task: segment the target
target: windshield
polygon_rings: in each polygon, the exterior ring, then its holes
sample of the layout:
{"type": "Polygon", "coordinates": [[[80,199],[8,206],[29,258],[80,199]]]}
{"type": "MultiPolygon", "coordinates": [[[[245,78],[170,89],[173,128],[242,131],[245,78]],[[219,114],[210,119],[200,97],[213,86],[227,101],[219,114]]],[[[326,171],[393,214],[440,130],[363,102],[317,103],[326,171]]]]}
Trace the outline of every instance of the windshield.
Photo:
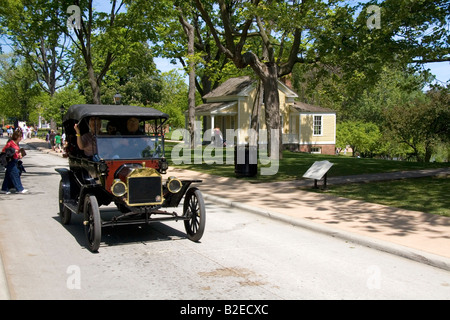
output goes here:
{"type": "Polygon", "coordinates": [[[164,147],[163,140],[157,136],[111,136],[109,137],[97,136],[97,145],[98,157],[102,159],[130,159],[153,158],[159,158],[163,157],[164,147]]]}

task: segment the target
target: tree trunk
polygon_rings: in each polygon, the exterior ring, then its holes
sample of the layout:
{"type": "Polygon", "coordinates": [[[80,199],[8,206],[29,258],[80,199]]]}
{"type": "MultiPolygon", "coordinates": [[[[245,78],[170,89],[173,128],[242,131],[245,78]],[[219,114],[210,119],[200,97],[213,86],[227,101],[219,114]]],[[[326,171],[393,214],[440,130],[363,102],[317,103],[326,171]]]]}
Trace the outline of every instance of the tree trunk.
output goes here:
{"type": "MultiPolygon", "coordinates": [[[[195,82],[195,62],[193,58],[193,45],[192,47],[192,53],[188,50],[191,57],[189,64],[189,82],[188,105],[188,128],[190,136],[191,148],[195,148],[195,143],[194,139],[195,137],[194,133],[195,131],[195,93],[196,89],[195,82]]],[[[194,35],[192,31],[192,38],[193,40],[194,35]]],[[[189,43],[194,42],[189,39],[189,43]]]]}
{"type": "Polygon", "coordinates": [[[267,72],[261,79],[264,92],[265,120],[267,130],[268,144],[268,153],[271,158],[278,156],[280,160],[282,157],[282,144],[281,129],[280,108],[278,86],[278,76],[276,64],[267,64],[267,72]],[[271,149],[278,145],[278,154],[272,154],[271,149]]]}
{"type": "Polygon", "coordinates": [[[428,163],[430,162],[433,151],[433,147],[431,146],[426,146],[425,149],[424,162],[428,163]]]}
{"type": "Polygon", "coordinates": [[[263,94],[261,83],[261,81],[258,81],[255,97],[253,104],[251,118],[251,129],[256,130],[258,130],[259,117],[260,113],[260,108],[262,103],[261,98],[263,94]]]}
{"type": "Polygon", "coordinates": [[[88,64],[88,73],[89,81],[92,91],[93,104],[101,104],[101,99],[100,86],[98,83],[97,78],[95,75],[95,73],[92,64],[88,64]]]}
{"type": "Polygon", "coordinates": [[[190,137],[190,142],[191,148],[195,148],[195,94],[196,90],[195,73],[195,58],[194,60],[195,50],[194,46],[195,44],[195,30],[193,26],[186,21],[182,14],[181,10],[180,8],[179,20],[183,27],[188,39],[188,46],[189,68],[189,82],[188,105],[188,129],[190,137]]]}

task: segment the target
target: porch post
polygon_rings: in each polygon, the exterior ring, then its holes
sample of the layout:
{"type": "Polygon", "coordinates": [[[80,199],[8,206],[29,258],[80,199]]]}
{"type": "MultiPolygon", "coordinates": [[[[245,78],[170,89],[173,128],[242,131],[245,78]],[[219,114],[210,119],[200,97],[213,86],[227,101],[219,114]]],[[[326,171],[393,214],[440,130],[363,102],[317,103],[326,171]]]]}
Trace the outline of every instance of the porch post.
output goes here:
{"type": "Polygon", "coordinates": [[[214,115],[211,115],[211,126],[210,137],[211,137],[210,141],[212,144],[212,138],[214,135],[214,130],[215,126],[214,122],[216,121],[214,121],[215,117],[214,115]]]}

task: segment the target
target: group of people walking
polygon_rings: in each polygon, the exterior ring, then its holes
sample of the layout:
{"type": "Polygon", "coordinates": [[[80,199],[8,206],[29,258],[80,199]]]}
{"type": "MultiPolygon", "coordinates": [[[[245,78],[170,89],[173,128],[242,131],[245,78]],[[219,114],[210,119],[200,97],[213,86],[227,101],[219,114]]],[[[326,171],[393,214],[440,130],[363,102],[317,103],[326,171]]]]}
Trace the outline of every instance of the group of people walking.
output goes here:
{"type": "Polygon", "coordinates": [[[62,134],[62,135],[58,132],[54,132],[56,131],[52,129],[47,133],[46,140],[49,144],[49,148],[50,148],[54,151],[58,152],[58,151],[62,153],[65,142],[65,133],[62,134]]]}
{"type": "MultiPolygon", "coordinates": [[[[23,148],[20,147],[20,142],[24,140],[24,131],[19,127],[8,134],[8,141],[1,151],[6,160],[4,164],[5,176],[1,187],[0,194],[11,194],[11,189],[15,189],[17,193],[26,193],[29,191],[22,186],[21,175],[25,170],[21,160],[26,154],[23,148]]],[[[64,134],[62,135],[58,132],[51,130],[47,135],[46,139],[48,142],[51,149],[57,152],[63,152],[64,134]]],[[[0,169],[3,169],[1,165],[0,169]]]]}

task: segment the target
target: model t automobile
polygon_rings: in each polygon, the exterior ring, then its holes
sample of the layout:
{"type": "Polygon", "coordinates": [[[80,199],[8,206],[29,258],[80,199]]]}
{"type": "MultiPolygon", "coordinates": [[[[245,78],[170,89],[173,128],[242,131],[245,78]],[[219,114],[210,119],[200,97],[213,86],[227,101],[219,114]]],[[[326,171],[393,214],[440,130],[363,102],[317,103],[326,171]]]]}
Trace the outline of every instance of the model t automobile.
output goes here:
{"type": "Polygon", "coordinates": [[[175,177],[162,178],[168,169],[168,163],[165,157],[164,130],[168,115],[152,108],[120,105],[72,105],[64,116],[63,123],[67,141],[66,150],[70,169],[63,168],[55,169],[61,176],[59,191],[59,215],[63,224],[70,223],[72,213],[84,215],[83,223],[88,247],[93,253],[99,249],[103,227],[131,224],[147,224],[158,221],[184,221],[187,237],[193,241],[201,240],[205,226],[205,206],[200,190],[190,185],[201,180],[180,180],[175,177]],[[114,203],[118,211],[112,218],[104,219],[99,208],[114,203]],[[85,134],[90,134],[93,152],[88,154],[77,140],[85,134]],[[166,208],[177,208],[184,197],[181,213],[169,212],[166,208]],[[137,130],[132,132],[127,124],[132,119],[138,123],[137,130]],[[92,131],[92,123],[97,130],[92,131]]]}

